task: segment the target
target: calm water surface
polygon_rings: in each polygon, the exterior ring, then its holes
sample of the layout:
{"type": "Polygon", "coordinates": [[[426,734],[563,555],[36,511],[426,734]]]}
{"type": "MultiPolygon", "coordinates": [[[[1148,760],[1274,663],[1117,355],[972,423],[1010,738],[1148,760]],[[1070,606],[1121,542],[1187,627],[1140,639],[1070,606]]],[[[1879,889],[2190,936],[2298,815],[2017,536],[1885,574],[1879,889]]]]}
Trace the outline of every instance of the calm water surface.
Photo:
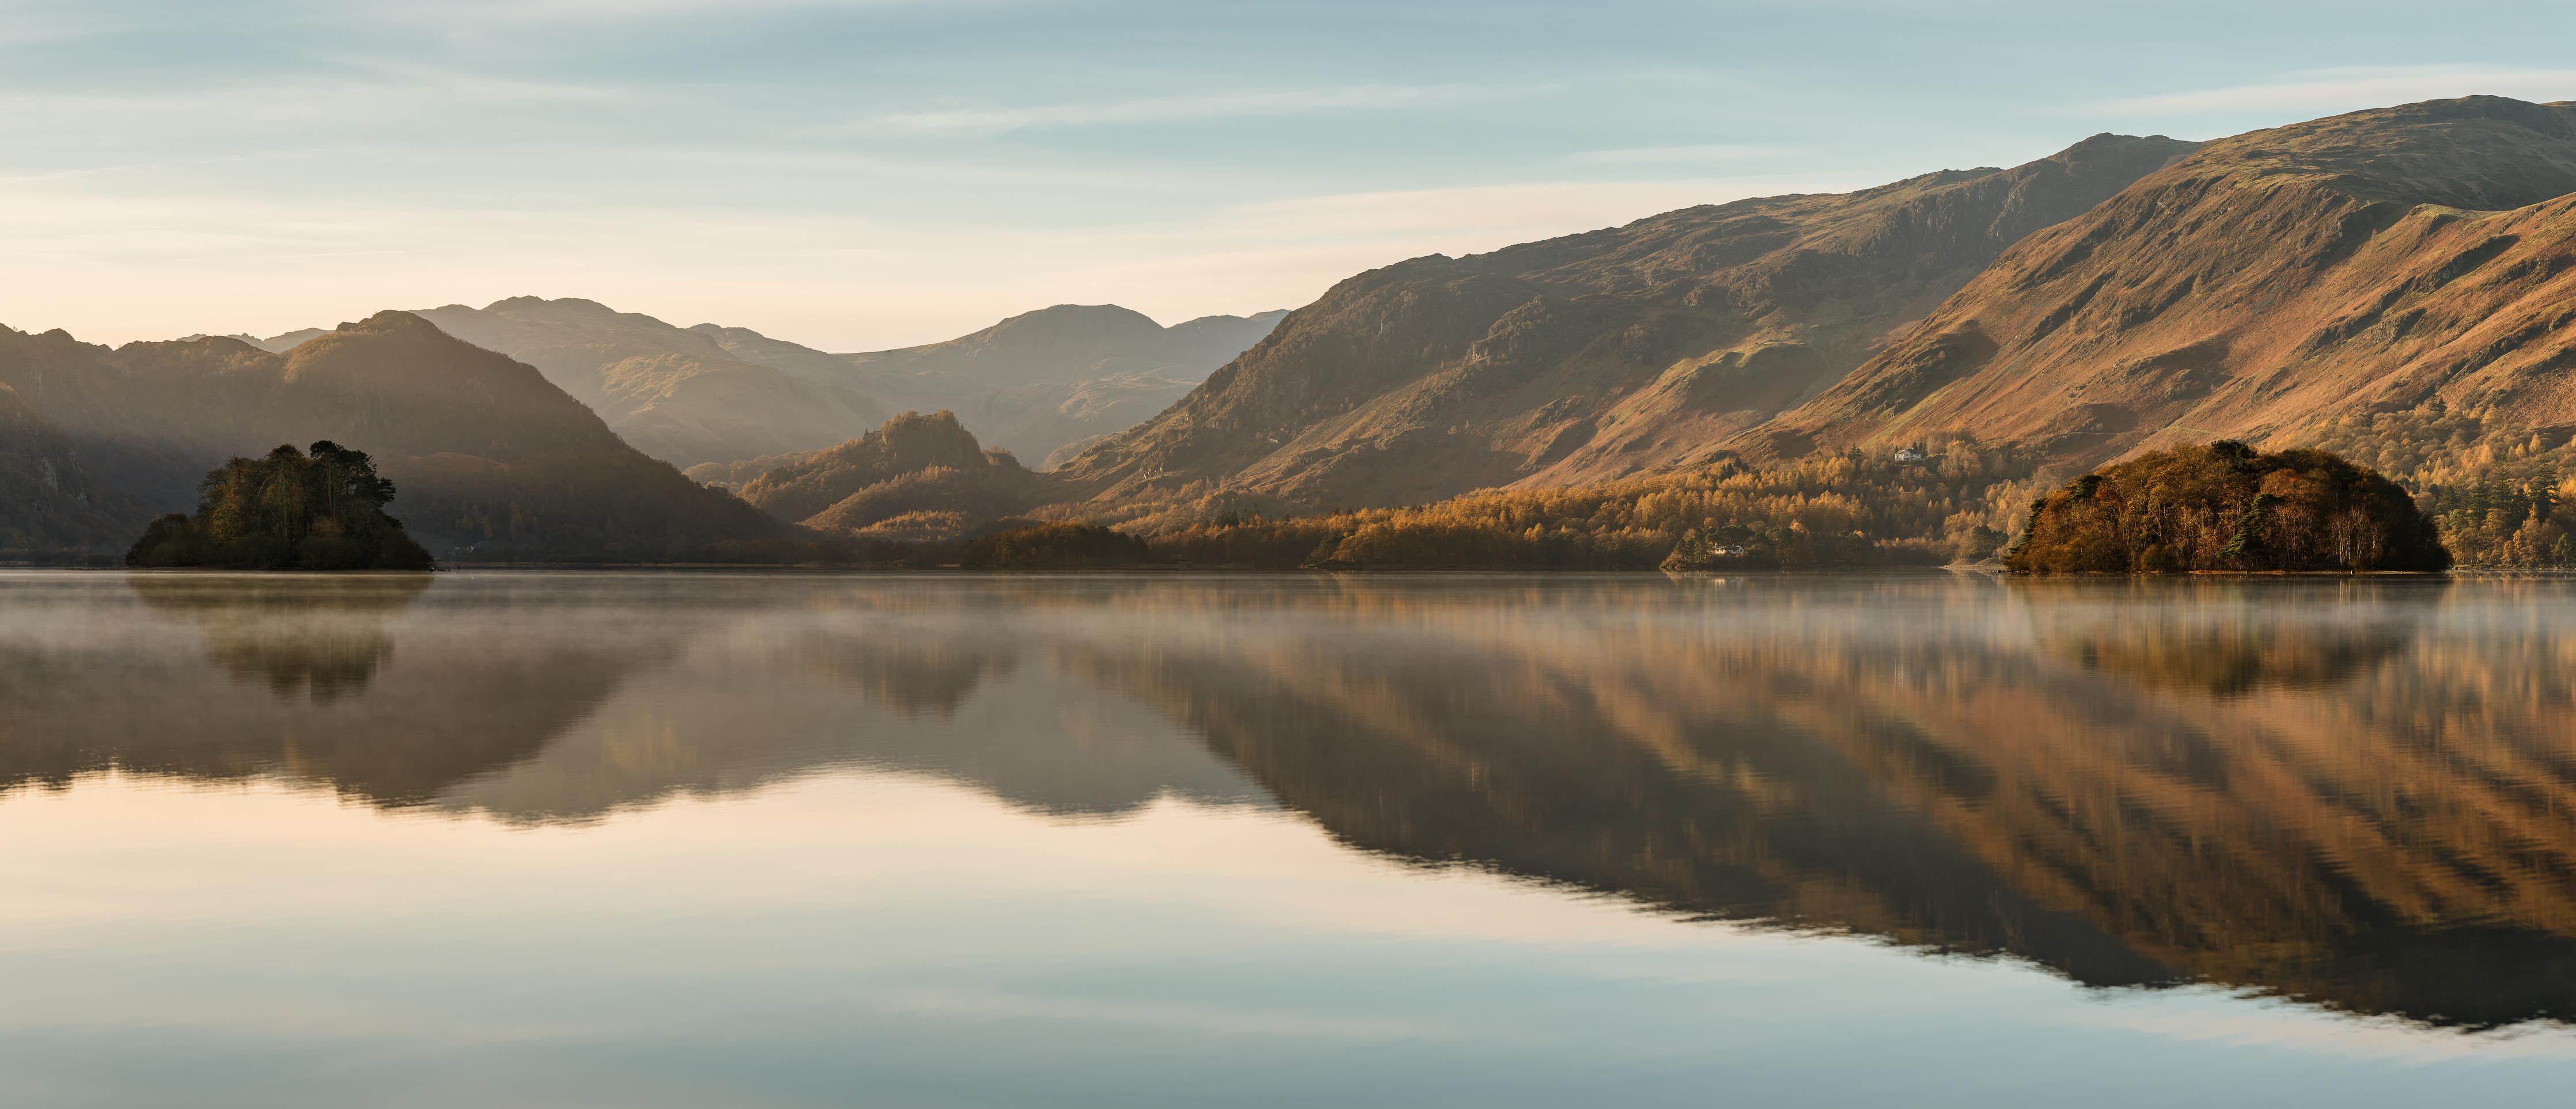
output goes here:
{"type": "Polygon", "coordinates": [[[23,573],[0,574],[0,1096],[8,1106],[2391,1105],[2556,1103],[2575,1080],[2576,581],[2025,582],[1964,578],[984,578],[458,573],[419,579],[23,573]]]}

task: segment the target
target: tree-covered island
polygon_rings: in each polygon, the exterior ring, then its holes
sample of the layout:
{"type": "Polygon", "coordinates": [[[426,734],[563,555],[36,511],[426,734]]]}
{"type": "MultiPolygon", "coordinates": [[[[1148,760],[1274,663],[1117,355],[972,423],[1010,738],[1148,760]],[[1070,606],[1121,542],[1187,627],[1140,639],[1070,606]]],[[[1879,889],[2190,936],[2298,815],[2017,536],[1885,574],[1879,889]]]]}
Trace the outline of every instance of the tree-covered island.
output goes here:
{"type": "Polygon", "coordinates": [[[2452,563],[2435,527],[2404,490],[2376,472],[2319,449],[2293,449],[2265,454],[2237,441],[2222,440],[2205,445],[2153,452],[2089,473],[2035,501],[2024,536],[2005,558],[2009,569],[2025,573],[2169,573],[2199,571],[2439,572],[2452,563]]]}
{"type": "Polygon", "coordinates": [[[325,440],[311,444],[309,455],[285,444],[259,459],[237,457],[207,475],[199,485],[199,508],[194,516],[173,513],[154,520],[126,554],[127,565],[146,568],[197,567],[256,570],[433,570],[436,562],[383,508],[395,497],[394,483],[379,476],[369,455],[325,440]]]}

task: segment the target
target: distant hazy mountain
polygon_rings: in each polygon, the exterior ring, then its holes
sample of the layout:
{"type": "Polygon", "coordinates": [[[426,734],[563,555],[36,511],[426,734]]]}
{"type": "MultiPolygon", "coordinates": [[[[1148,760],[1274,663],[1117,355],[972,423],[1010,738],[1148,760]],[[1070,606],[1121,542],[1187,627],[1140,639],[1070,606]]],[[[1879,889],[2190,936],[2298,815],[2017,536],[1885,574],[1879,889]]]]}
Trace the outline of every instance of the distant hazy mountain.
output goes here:
{"type": "Polygon", "coordinates": [[[689,470],[692,480],[739,486],[744,500],[779,519],[828,534],[864,539],[914,541],[953,539],[979,531],[994,522],[1027,509],[1044,481],[1005,451],[984,449],[950,412],[926,415],[906,411],[859,439],[827,449],[730,464],[706,464],[689,470]]]}
{"type": "Polygon", "coordinates": [[[890,351],[832,356],[740,329],[701,324],[697,329],[740,358],[825,383],[846,384],[898,410],[949,411],[982,441],[1045,467],[1066,448],[1125,429],[1154,416],[1275,327],[1284,310],[1247,317],[1209,316],[1166,327],[1139,313],[1116,306],[1061,305],[1009,318],[983,331],[945,342],[890,351]]]}
{"type": "Polygon", "coordinates": [[[1463,258],[1419,258],[1346,279],[1158,418],[1093,446],[1061,469],[1085,494],[1128,505],[1197,490],[1251,493],[1297,506],[1408,503],[1507,483],[1566,484],[1683,466],[1707,459],[1723,438],[1817,394],[1852,370],[2025,235],[2083,212],[2194,147],[2171,139],[2102,136],[2018,168],[1945,171],[1851,194],[1772,197],[1680,210],[1627,225],[1463,258]]]}
{"type": "Polygon", "coordinates": [[[0,449],[0,505],[41,500],[28,494],[71,479],[99,490],[87,500],[117,515],[108,544],[119,551],[150,515],[194,508],[198,479],[227,458],[326,439],[370,452],[400,492],[390,508],[439,557],[642,559],[703,557],[713,545],[783,539],[797,534],[724,492],[706,489],[623,443],[598,417],[525,364],[457,340],[409,313],[385,312],[275,354],[227,337],[130,345],[115,349],[81,343],[59,330],[35,336],[0,328],[0,419],[45,429],[32,448],[0,449]]]}
{"type": "Polygon", "coordinates": [[[599,413],[611,428],[640,451],[680,466],[824,447],[853,438],[880,424],[888,413],[876,401],[848,383],[820,379],[741,359],[701,333],[585,300],[521,297],[498,301],[480,310],[455,304],[416,313],[454,336],[536,366],[552,382],[599,413]]]}
{"type": "Polygon", "coordinates": [[[1898,442],[1939,430],[2038,445],[2061,459],[2089,464],[2133,448],[2226,436],[2291,443],[2324,414],[2392,412],[2430,405],[2544,431],[2553,447],[2576,422],[2576,103],[2533,104],[2491,96],[2363,111],[2219,140],[2078,218],[2028,238],[1868,365],[1749,445],[1776,455],[1859,442],[1898,442]]]}
{"type": "MultiPolygon", "coordinates": [[[[683,328],[586,300],[519,297],[476,309],[457,304],[416,313],[463,339],[526,361],[595,410],[639,450],[685,467],[820,449],[858,438],[898,411],[954,411],[970,432],[1025,459],[1042,460],[1066,445],[1118,431],[1152,416],[1257,339],[1285,313],[1208,317],[1167,328],[1122,308],[1063,306],[1019,316],[965,338],[904,350],[840,356],[740,328],[709,324],[683,328]]],[[[301,332],[253,343],[280,350],[301,332]]]]}

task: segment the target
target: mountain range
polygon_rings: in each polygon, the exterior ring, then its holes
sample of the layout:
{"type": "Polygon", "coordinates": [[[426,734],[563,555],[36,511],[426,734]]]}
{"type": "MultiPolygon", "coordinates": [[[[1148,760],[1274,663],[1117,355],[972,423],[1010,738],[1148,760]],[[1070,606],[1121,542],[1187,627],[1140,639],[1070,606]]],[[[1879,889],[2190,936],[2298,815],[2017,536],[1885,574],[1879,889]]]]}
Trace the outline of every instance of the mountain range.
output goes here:
{"type": "MultiPolygon", "coordinates": [[[[1033,461],[1130,426],[1163,409],[1267,332],[1285,312],[1207,317],[1166,328],[1139,313],[1114,306],[1062,305],[1016,316],[968,336],[927,346],[869,353],[832,354],[742,328],[708,324],[684,328],[587,300],[516,297],[478,309],[456,304],[415,313],[461,339],[534,365],[558,386],[598,411],[620,435],[648,454],[683,467],[821,449],[857,438],[898,412],[949,410],[984,442],[1033,461]]],[[[273,347],[291,344],[295,333],[264,342],[273,347]]]]}
{"type": "MultiPolygon", "coordinates": [[[[821,449],[857,438],[897,412],[949,410],[988,444],[1040,461],[1131,426],[1160,411],[1269,331],[1287,312],[1202,317],[1166,328],[1143,315],[1117,306],[1061,305],[1015,316],[971,335],[920,347],[837,355],[742,328],[705,323],[685,328],[583,299],[522,296],[477,308],[456,304],[414,312],[467,342],[516,357],[601,414],[614,430],[645,453],[683,467],[821,449]]],[[[264,338],[243,334],[228,337],[278,354],[328,331],[309,328],[264,338]]]]}
{"type": "Polygon", "coordinates": [[[606,499],[685,506],[661,532],[593,506],[551,514],[568,550],[655,550],[811,535],[957,535],[1027,511],[1164,529],[1224,515],[1423,503],[1489,487],[1545,488],[1943,441],[2016,451],[2058,473],[2183,440],[2230,436],[2273,447],[2374,434],[2382,469],[2446,453],[2561,451],[2576,432],[2576,105],[2472,97],[2356,112],[2202,143],[2102,134],[2014,168],[1941,171],[1854,193],[1744,199],[1463,258],[1421,257],[1351,277],[1299,310],[1162,325],[1120,307],[1057,305],[942,344],[839,355],[712,323],[683,328],[588,301],[527,298],[378,316],[334,331],[92,347],[60,333],[0,335],[0,551],[100,550],[141,515],[184,508],[194,478],[223,457],[326,436],[384,454],[423,540],[476,548],[558,476],[606,499]],[[2421,441],[2395,441],[2366,423],[2384,415],[2421,441]],[[466,342],[436,348],[409,320],[466,342]]]}
{"type": "Polygon", "coordinates": [[[1168,525],[1175,505],[1246,504],[1278,511],[1420,502],[1491,486],[1559,486],[1695,466],[1725,455],[1768,462],[1857,447],[1876,453],[1946,437],[2022,447],[2075,470],[2145,447],[2229,436],[2280,447],[2314,438],[2321,420],[2372,413],[2445,412],[2533,434],[2534,449],[2567,442],[2576,422],[2576,107],[2480,96],[2352,113],[2200,144],[2101,135],[2019,168],[1936,174],[1844,196],[1771,198],[1665,214],[1627,226],[1460,259],[1421,258],[1347,280],[1163,416],[1104,442],[1063,468],[1067,496],[1093,515],[1168,525]]]}

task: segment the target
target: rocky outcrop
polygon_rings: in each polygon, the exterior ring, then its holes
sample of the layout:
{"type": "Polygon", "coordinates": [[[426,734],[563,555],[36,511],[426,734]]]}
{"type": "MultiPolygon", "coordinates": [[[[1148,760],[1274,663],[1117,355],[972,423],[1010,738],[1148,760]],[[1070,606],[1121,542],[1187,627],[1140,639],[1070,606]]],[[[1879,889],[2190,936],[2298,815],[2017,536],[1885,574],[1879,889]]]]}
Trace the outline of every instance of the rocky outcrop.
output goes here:
{"type": "MultiPolygon", "coordinates": [[[[835,447],[780,459],[741,487],[741,498],[774,517],[826,533],[878,540],[925,541],[959,538],[1028,508],[1041,481],[1007,452],[984,449],[949,411],[926,414],[904,412],[863,437],[835,447]]],[[[703,479],[715,476],[704,469],[692,474],[703,479]]]]}

